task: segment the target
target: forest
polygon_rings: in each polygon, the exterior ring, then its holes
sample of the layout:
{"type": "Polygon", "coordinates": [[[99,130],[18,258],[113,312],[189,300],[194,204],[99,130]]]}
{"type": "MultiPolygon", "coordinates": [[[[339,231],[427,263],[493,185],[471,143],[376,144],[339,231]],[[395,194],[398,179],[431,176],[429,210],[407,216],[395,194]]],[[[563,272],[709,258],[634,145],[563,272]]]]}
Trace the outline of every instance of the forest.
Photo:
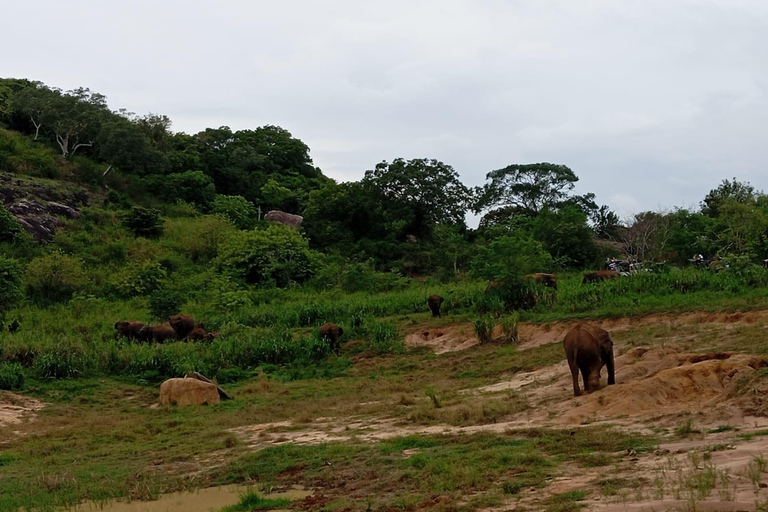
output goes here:
{"type": "MultiPolygon", "coordinates": [[[[511,377],[550,370],[564,359],[559,339],[520,347],[519,328],[539,329],[551,338],[550,323],[639,319],[633,331],[619,335],[623,350],[659,337],[662,349],[673,328],[655,323],[652,315],[689,314],[697,321],[719,311],[751,311],[757,319],[768,302],[768,196],[747,182],[727,177],[692,210],[674,207],[621,219],[592,193],[576,194],[577,175],[564,163],[514,163],[488,172],[483,187],[467,187],[451,165],[433,158],[373,160],[360,181],[337,183],[313,163],[308,146],[284,128],[271,125],[236,131],[224,126],[189,134],[174,131],[167,115],[113,110],[102,95],[85,88],[66,91],[25,79],[0,79],[0,386],[0,398],[40,400],[39,418],[21,425],[30,432],[0,444],[0,467],[0,510],[46,509],[114,498],[152,500],[167,492],[229,484],[312,484],[332,510],[474,510],[518,498],[525,489],[544,489],[560,466],[594,470],[622,463],[616,452],[650,457],[657,438],[596,425],[575,429],[523,429],[511,435],[491,430],[453,437],[422,432],[424,427],[485,428],[532,412],[534,398],[503,387],[495,394],[467,395],[511,377]],[[235,400],[203,409],[155,408],[159,383],[197,371],[233,392],[235,400]],[[192,342],[144,343],[116,335],[116,322],[133,320],[160,325],[177,312],[190,315],[219,336],[192,342]],[[281,437],[312,426],[327,435],[355,416],[376,427],[407,426],[374,444],[358,442],[356,429],[347,426],[344,442],[282,445],[281,437]],[[478,342],[470,351],[434,352],[405,338],[429,341],[429,332],[478,342]],[[583,273],[604,268],[609,257],[637,263],[619,279],[586,284],[583,273]],[[327,321],[343,327],[340,351],[333,350],[318,333],[327,321]],[[298,228],[264,219],[272,209],[304,218],[298,228]],[[525,277],[540,272],[555,273],[558,286],[551,289],[525,277]],[[429,316],[427,297],[442,296],[442,318],[429,316]],[[355,468],[355,489],[346,489],[346,467],[355,468]],[[465,223],[469,212],[483,216],[476,230],[465,223]],[[260,435],[241,430],[272,421],[260,435]],[[197,467],[214,452],[221,465],[197,467]],[[458,509],[439,498],[467,499],[458,509]]],[[[710,345],[711,352],[736,349],[768,354],[759,325],[721,333],[710,345]]],[[[579,510],[587,491],[569,491],[538,499],[536,510],[579,510]]],[[[700,351],[707,336],[694,321],[694,336],[675,342],[700,351]]],[[[633,483],[599,477],[597,486],[608,494],[633,483]]],[[[701,489],[691,476],[665,495],[701,489]]],[[[739,383],[759,387],[764,370],[757,370],[739,383]]],[[[678,427],[682,437],[694,431],[690,424],[678,427]]],[[[572,409],[565,400],[559,417],[572,409]]]]}

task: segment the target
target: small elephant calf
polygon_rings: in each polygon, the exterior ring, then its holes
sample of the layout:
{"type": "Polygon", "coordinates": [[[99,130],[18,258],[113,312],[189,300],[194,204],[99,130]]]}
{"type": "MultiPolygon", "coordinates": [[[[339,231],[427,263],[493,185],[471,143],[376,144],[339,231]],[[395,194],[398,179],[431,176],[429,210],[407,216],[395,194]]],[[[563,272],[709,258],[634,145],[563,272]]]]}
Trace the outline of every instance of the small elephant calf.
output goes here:
{"type": "Polygon", "coordinates": [[[333,323],[325,323],[319,329],[319,334],[320,338],[327,340],[331,349],[335,354],[339,354],[341,349],[340,338],[343,335],[344,329],[333,323]]]}
{"type": "Polygon", "coordinates": [[[585,392],[591,392],[599,389],[600,373],[603,366],[607,366],[608,374],[607,384],[611,385],[615,383],[613,343],[608,332],[601,328],[584,324],[578,324],[567,333],[563,343],[572,377],[574,396],[580,396],[582,392],[579,387],[578,378],[581,371],[585,392]]]}
{"type": "Polygon", "coordinates": [[[444,301],[444,298],[436,294],[428,296],[427,302],[428,306],[432,313],[432,317],[440,317],[441,315],[440,311],[441,305],[444,301]]]}

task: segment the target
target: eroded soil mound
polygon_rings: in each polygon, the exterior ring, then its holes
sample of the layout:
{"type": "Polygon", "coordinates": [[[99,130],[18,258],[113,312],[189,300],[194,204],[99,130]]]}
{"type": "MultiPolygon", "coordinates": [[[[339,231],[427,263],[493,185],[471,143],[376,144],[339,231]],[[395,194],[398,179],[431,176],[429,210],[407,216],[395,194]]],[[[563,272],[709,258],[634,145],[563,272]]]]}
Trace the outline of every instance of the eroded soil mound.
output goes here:
{"type": "MultiPolygon", "coordinates": [[[[700,312],[675,315],[648,315],[640,317],[624,317],[620,318],[589,320],[590,324],[604,329],[610,332],[627,330],[650,326],[654,327],[696,324],[734,324],[753,324],[768,317],[768,311],[749,311],[747,312],[700,312]]],[[[551,324],[538,324],[522,323],[519,327],[520,348],[524,349],[539,346],[544,344],[563,340],[566,334],[577,322],[559,322],[551,324]]]]}
{"type": "Polygon", "coordinates": [[[33,417],[35,412],[43,407],[42,403],[34,399],[9,392],[0,391],[0,427],[3,427],[21,422],[23,419],[33,417]]]}
{"type": "Polygon", "coordinates": [[[448,352],[464,350],[478,344],[479,341],[474,332],[474,328],[471,324],[468,323],[464,324],[454,324],[447,326],[424,329],[405,336],[405,340],[406,344],[416,346],[427,346],[431,348],[435,354],[442,354],[448,352]]]}

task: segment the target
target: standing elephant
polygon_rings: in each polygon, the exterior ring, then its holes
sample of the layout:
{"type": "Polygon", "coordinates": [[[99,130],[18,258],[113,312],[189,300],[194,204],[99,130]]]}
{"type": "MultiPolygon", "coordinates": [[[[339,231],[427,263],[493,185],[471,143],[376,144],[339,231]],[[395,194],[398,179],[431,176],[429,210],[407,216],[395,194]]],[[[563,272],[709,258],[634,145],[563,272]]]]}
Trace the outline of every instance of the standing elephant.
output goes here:
{"type": "Polygon", "coordinates": [[[128,339],[135,340],[141,340],[140,333],[141,329],[146,326],[143,322],[137,321],[119,321],[114,324],[114,327],[117,331],[117,337],[124,337],[128,339]]]}
{"type": "Polygon", "coordinates": [[[196,327],[196,328],[189,332],[187,336],[188,341],[199,341],[208,340],[208,335],[204,329],[200,327],[196,327]]]}
{"type": "Polygon", "coordinates": [[[578,324],[567,333],[563,342],[573,381],[574,396],[580,396],[582,392],[579,388],[578,380],[579,370],[582,375],[585,392],[591,392],[599,389],[600,373],[603,366],[607,366],[608,374],[608,385],[615,384],[613,345],[610,335],[605,329],[584,324],[578,324]]]}
{"type": "Polygon", "coordinates": [[[535,273],[533,274],[529,274],[525,276],[527,278],[535,280],[535,281],[553,289],[557,291],[557,282],[555,274],[541,273],[535,273]]]}
{"type": "Polygon", "coordinates": [[[333,323],[325,323],[319,329],[319,334],[320,338],[327,340],[333,352],[337,354],[340,352],[341,345],[339,341],[341,336],[343,335],[343,328],[333,323]]]}
{"type": "Polygon", "coordinates": [[[181,314],[177,314],[169,317],[167,320],[170,325],[177,334],[179,339],[185,339],[195,328],[195,320],[190,316],[181,314]]]}
{"type": "Polygon", "coordinates": [[[165,341],[178,339],[178,333],[169,325],[162,324],[155,326],[144,326],[139,333],[141,338],[146,341],[152,340],[158,343],[164,343],[165,341]]]}
{"type": "Polygon", "coordinates": [[[432,317],[440,317],[441,315],[440,311],[441,305],[444,301],[444,298],[436,294],[428,296],[427,302],[428,306],[432,313],[432,317]]]}
{"type": "Polygon", "coordinates": [[[583,280],[583,284],[586,283],[602,281],[608,279],[612,279],[621,277],[621,274],[619,272],[611,270],[602,270],[586,274],[585,273],[583,280]]]}

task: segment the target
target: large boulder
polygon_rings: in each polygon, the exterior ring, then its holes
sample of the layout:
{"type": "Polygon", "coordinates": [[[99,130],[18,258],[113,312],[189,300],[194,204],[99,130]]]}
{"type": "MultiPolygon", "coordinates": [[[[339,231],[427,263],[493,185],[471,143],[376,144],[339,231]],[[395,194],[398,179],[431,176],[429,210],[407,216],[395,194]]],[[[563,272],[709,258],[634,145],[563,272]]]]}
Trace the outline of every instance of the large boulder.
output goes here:
{"type": "Polygon", "coordinates": [[[303,221],[303,217],[299,215],[292,214],[276,210],[272,210],[267,213],[264,218],[269,221],[276,222],[295,228],[298,228],[303,221]]]}
{"type": "Polygon", "coordinates": [[[216,385],[192,378],[172,378],[162,383],[160,387],[160,403],[164,405],[178,405],[182,406],[191,405],[212,405],[220,403],[219,391],[216,385]]]}

